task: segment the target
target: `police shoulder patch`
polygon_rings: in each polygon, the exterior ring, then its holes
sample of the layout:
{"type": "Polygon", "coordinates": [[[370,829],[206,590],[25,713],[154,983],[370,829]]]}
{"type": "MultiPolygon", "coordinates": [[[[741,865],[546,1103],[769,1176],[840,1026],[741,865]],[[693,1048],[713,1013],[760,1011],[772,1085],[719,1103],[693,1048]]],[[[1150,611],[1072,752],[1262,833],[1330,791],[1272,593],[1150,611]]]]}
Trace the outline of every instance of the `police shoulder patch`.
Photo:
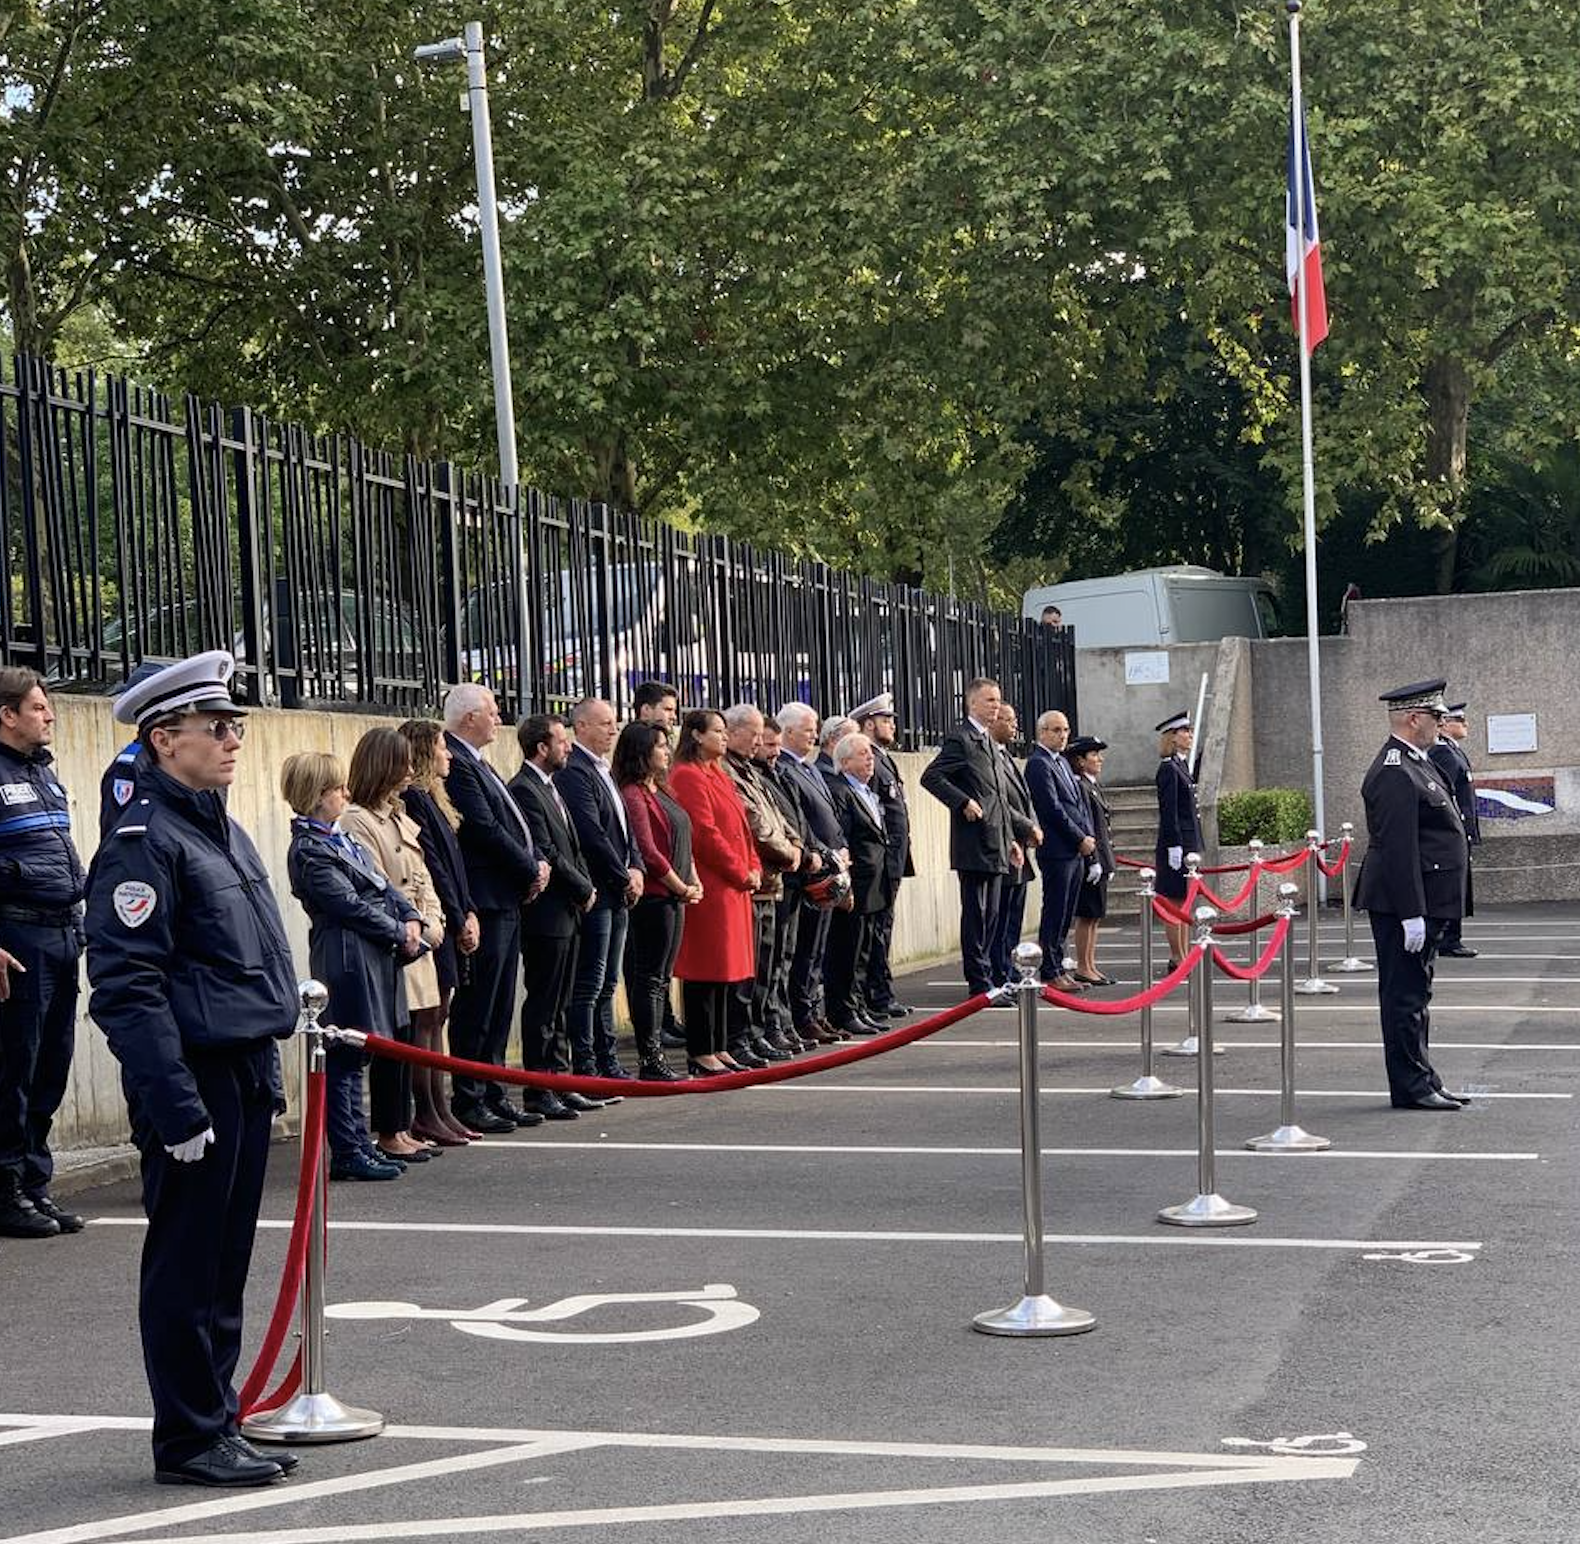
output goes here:
{"type": "Polygon", "coordinates": [[[1398,766],[1402,764],[1400,751],[1395,748],[1391,748],[1385,753],[1384,766],[1398,766]]]}
{"type": "Polygon", "coordinates": [[[135,790],[135,782],[129,779],[113,779],[111,792],[114,800],[117,804],[123,806],[129,803],[135,790]]]}
{"type": "Polygon", "coordinates": [[[137,928],[147,921],[157,907],[157,893],[151,884],[141,881],[124,881],[116,886],[112,894],[113,905],[117,916],[127,928],[137,928]]]}

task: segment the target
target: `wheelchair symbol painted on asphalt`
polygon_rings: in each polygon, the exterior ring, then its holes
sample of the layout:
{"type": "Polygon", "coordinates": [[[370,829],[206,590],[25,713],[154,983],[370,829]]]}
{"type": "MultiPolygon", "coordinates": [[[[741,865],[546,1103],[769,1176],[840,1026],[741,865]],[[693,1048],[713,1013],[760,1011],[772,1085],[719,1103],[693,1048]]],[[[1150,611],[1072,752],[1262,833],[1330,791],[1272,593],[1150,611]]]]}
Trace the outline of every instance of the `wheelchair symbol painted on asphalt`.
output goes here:
{"type": "Polygon", "coordinates": [[[1449,1247],[1441,1247],[1397,1252],[1364,1253],[1361,1258],[1366,1261],[1399,1261],[1407,1263],[1436,1264],[1469,1263],[1480,1257],[1476,1253],[1449,1247]]]}
{"type": "Polygon", "coordinates": [[[694,1338],[744,1328],[761,1317],[758,1308],[739,1299],[734,1288],[726,1284],[710,1284],[694,1290],[674,1292],[584,1294],[567,1297],[534,1309],[526,1307],[527,1298],[504,1298],[471,1310],[427,1309],[412,1303],[393,1301],[361,1301],[326,1306],[326,1318],[346,1320],[438,1320],[467,1335],[501,1341],[570,1343],[575,1344],[626,1344],[694,1338]],[[655,1329],[596,1332],[539,1328],[611,1306],[669,1304],[702,1311],[703,1318],[655,1329]]]}
{"type": "Polygon", "coordinates": [[[1220,1439],[1224,1447],[1265,1450],[1270,1453],[1289,1456],[1310,1455],[1330,1456],[1358,1454],[1367,1450],[1367,1444],[1346,1431],[1327,1434],[1306,1435],[1258,1440],[1232,1437],[1220,1439]]]}

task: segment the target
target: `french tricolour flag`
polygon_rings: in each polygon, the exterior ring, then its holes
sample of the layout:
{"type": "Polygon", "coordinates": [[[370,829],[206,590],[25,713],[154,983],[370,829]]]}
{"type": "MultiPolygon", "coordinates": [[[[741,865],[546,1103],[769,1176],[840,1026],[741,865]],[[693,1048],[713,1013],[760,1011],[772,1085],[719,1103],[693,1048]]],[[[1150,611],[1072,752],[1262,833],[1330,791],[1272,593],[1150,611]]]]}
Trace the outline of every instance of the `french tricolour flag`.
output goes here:
{"type": "Polygon", "coordinates": [[[1291,299],[1293,323],[1298,336],[1300,324],[1300,287],[1306,288],[1308,348],[1313,351],[1328,334],[1328,324],[1309,145],[1302,112],[1298,140],[1302,164],[1301,189],[1304,195],[1304,243],[1301,238],[1301,221],[1297,218],[1296,126],[1292,118],[1287,157],[1286,225],[1286,272],[1291,299]]]}

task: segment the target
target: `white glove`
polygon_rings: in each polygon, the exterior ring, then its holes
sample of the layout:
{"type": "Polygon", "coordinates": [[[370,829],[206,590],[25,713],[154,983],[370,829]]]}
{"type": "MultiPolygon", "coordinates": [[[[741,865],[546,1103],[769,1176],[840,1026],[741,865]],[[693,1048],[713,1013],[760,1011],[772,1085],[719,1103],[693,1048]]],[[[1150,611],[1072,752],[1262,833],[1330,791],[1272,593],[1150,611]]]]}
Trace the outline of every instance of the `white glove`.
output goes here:
{"type": "Polygon", "coordinates": [[[1169,848],[1167,853],[1168,865],[1171,869],[1178,870],[1182,868],[1183,860],[1183,849],[1177,846],[1169,848]]]}
{"type": "Polygon", "coordinates": [[[1103,870],[1100,864],[1093,863],[1088,866],[1085,882],[1093,884],[1099,883],[1103,876],[1103,870]]]}
{"type": "Polygon", "coordinates": [[[1422,951],[1425,941],[1425,920],[1421,917],[1402,919],[1404,939],[1404,947],[1407,953],[1415,954],[1422,951]]]}
{"type": "Polygon", "coordinates": [[[177,1144],[165,1146],[165,1150],[176,1162],[187,1163],[198,1161],[204,1156],[206,1147],[215,1142],[215,1134],[211,1126],[197,1135],[177,1144]]]}

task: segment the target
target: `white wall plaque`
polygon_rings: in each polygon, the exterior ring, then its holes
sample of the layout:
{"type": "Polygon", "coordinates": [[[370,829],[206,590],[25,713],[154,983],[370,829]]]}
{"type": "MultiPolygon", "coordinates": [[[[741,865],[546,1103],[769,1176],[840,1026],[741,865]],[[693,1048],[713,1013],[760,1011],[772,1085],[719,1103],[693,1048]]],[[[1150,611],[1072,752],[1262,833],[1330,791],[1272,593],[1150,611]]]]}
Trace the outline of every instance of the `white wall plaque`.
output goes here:
{"type": "Polygon", "coordinates": [[[1523,714],[1489,715],[1487,719],[1487,751],[1491,754],[1533,752],[1538,748],[1536,716],[1533,712],[1523,714]]]}
{"type": "Polygon", "coordinates": [[[1125,681],[1126,686],[1145,684],[1167,684],[1170,678],[1169,669],[1169,654],[1165,651],[1148,651],[1144,652],[1127,652],[1124,657],[1125,681]]]}

